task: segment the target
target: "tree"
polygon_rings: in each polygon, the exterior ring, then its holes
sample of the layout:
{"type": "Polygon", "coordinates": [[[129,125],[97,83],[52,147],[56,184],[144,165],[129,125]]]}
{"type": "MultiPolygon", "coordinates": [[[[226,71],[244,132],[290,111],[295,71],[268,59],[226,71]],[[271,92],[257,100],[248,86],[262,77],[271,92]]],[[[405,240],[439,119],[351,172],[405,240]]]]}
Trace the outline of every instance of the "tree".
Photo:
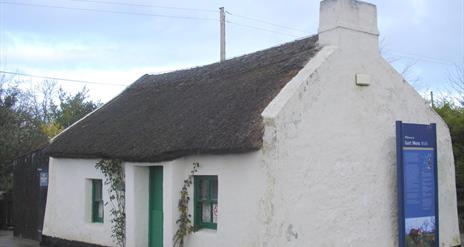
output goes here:
{"type": "Polygon", "coordinates": [[[458,187],[464,188],[464,109],[462,106],[458,106],[450,101],[442,101],[439,105],[435,107],[436,112],[442,117],[447,124],[450,130],[450,134],[452,139],[453,151],[455,160],[456,170],[456,182],[458,187]]]}
{"type": "Polygon", "coordinates": [[[73,95],[65,92],[61,87],[58,91],[58,103],[56,104],[52,101],[48,102],[48,107],[41,107],[42,111],[41,116],[48,116],[43,119],[41,127],[42,132],[46,134],[50,139],[62,131],[100,106],[101,102],[96,102],[89,100],[88,91],[85,87],[82,90],[73,95]]]}
{"type": "Polygon", "coordinates": [[[464,64],[462,65],[456,65],[455,70],[450,74],[449,82],[456,93],[457,97],[448,97],[447,99],[443,99],[435,108],[436,112],[442,117],[449,127],[453,145],[453,150],[456,167],[456,183],[458,187],[464,188],[464,64]]]}
{"type": "Polygon", "coordinates": [[[414,73],[414,68],[418,61],[414,59],[409,59],[404,57],[393,55],[389,48],[388,49],[389,45],[384,36],[380,41],[379,50],[382,56],[389,63],[397,68],[399,73],[403,76],[403,78],[411,84],[417,83],[421,81],[420,77],[414,73]]]}
{"type": "Polygon", "coordinates": [[[457,94],[457,97],[459,102],[462,107],[464,107],[464,64],[460,65],[455,65],[455,69],[450,75],[449,80],[453,88],[457,94]]]}
{"type": "Polygon", "coordinates": [[[82,118],[97,108],[101,105],[101,103],[88,100],[88,90],[84,87],[83,89],[74,95],[68,94],[62,90],[60,90],[59,101],[60,99],[59,109],[56,113],[55,120],[58,124],[64,128],[66,128],[78,120],[82,118]]]}
{"type": "Polygon", "coordinates": [[[47,144],[49,139],[53,137],[67,127],[97,108],[101,103],[89,100],[88,94],[88,90],[85,88],[75,94],[66,93],[63,89],[58,89],[55,81],[44,81],[39,88],[32,90],[25,90],[20,88],[17,83],[0,76],[0,191],[11,189],[11,174],[12,170],[11,163],[16,157],[39,148],[47,144]]]}
{"type": "Polygon", "coordinates": [[[29,107],[26,107],[20,103],[20,99],[24,97],[24,92],[20,90],[17,86],[6,86],[6,84],[3,80],[0,85],[0,190],[7,190],[11,189],[11,177],[10,175],[12,171],[11,163],[14,158],[22,154],[35,149],[47,142],[46,136],[40,131],[39,124],[30,112],[28,112],[29,107]]]}
{"type": "MultiPolygon", "coordinates": [[[[56,81],[48,80],[44,80],[38,87],[33,90],[27,90],[27,96],[30,102],[29,104],[31,108],[31,113],[34,114],[35,118],[42,123],[49,123],[53,121],[57,111],[58,106],[55,102],[58,95],[59,90],[56,81]]],[[[23,99],[22,103],[27,105],[26,99],[23,99]]]]}

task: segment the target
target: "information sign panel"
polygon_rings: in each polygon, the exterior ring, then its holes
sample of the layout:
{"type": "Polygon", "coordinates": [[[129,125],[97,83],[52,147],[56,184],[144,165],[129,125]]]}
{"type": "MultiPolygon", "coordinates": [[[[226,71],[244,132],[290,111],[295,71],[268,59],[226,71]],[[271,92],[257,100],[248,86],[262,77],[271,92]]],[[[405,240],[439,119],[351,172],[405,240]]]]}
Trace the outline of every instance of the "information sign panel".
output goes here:
{"type": "Polygon", "coordinates": [[[437,160],[436,139],[436,128],[435,124],[426,125],[418,124],[409,124],[398,121],[396,124],[397,140],[398,183],[399,225],[399,247],[429,246],[438,247],[439,239],[438,231],[439,227],[438,206],[437,160]]]}

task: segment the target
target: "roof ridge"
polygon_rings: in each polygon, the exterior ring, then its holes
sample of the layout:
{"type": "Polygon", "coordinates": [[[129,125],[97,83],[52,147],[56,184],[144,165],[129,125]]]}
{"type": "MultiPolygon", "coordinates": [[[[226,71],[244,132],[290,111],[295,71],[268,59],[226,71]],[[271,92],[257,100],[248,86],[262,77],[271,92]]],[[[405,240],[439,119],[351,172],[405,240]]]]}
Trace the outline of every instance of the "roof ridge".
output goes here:
{"type": "MultiPolygon", "coordinates": [[[[221,71],[211,71],[211,69],[215,69],[221,67],[234,66],[234,63],[241,62],[246,59],[256,56],[263,55],[272,51],[281,49],[283,50],[287,47],[302,42],[306,40],[310,43],[312,44],[317,41],[318,35],[310,36],[281,44],[268,48],[250,53],[231,58],[221,62],[217,62],[209,64],[188,68],[173,71],[157,74],[147,74],[147,78],[151,79],[153,83],[157,79],[161,79],[164,77],[172,75],[176,73],[188,73],[194,70],[198,71],[205,70],[205,72],[210,69],[209,73],[217,72],[221,71]],[[311,39],[313,42],[309,42],[311,39]]],[[[127,90],[131,90],[131,86],[138,87],[142,86],[147,84],[145,80],[139,80],[128,86],[127,90]]],[[[269,62],[274,58],[283,55],[279,53],[280,54],[272,54],[266,57],[269,62]]],[[[251,66],[246,68],[245,68],[243,72],[252,70],[257,66],[251,66]]],[[[272,61],[271,63],[266,63],[266,65],[272,65],[272,61]]],[[[274,63],[280,61],[274,61],[274,63]]],[[[161,81],[158,83],[162,83],[161,81]]]]}
{"type": "Polygon", "coordinates": [[[315,34],[317,35],[311,35],[296,39],[292,41],[287,42],[278,44],[261,50],[253,51],[253,52],[240,55],[234,57],[228,58],[224,61],[218,61],[211,63],[202,65],[183,68],[176,70],[158,73],[148,73],[145,75],[151,76],[166,75],[174,72],[189,71],[189,70],[201,68],[228,63],[239,60],[243,58],[255,55],[259,53],[263,53],[270,50],[273,50],[280,47],[284,47],[304,40],[317,39],[319,35],[315,34]]]}

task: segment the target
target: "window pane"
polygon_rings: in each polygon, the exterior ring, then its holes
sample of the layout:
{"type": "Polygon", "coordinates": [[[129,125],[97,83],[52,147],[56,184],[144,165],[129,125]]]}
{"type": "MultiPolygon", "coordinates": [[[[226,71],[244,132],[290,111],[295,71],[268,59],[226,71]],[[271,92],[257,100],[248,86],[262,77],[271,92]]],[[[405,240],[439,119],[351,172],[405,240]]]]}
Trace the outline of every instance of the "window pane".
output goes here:
{"type": "Polygon", "coordinates": [[[211,185],[210,187],[211,189],[211,199],[213,200],[217,200],[218,194],[218,181],[215,179],[210,181],[211,185]]]}
{"type": "Polygon", "coordinates": [[[213,223],[217,223],[218,209],[218,204],[216,203],[217,204],[213,204],[213,209],[212,207],[213,213],[213,223]]]}
{"type": "Polygon", "coordinates": [[[208,223],[211,222],[211,204],[207,203],[203,203],[201,204],[202,212],[201,210],[202,214],[201,221],[204,222],[208,223]]]}
{"type": "Polygon", "coordinates": [[[194,199],[194,205],[196,205],[194,209],[194,224],[196,229],[208,228],[211,229],[217,229],[218,207],[218,176],[207,175],[209,176],[195,176],[194,199]]]}
{"type": "Polygon", "coordinates": [[[103,219],[103,201],[100,201],[98,204],[98,212],[97,210],[98,214],[97,215],[98,219],[103,219]]]}
{"type": "Polygon", "coordinates": [[[204,179],[201,179],[200,182],[200,200],[207,200],[208,198],[209,189],[208,186],[208,180],[204,179]]]}
{"type": "Polygon", "coordinates": [[[95,182],[94,180],[95,192],[95,196],[94,200],[98,201],[102,199],[102,186],[101,181],[97,180],[95,182]]]}
{"type": "Polygon", "coordinates": [[[96,179],[92,180],[92,222],[103,222],[104,212],[104,206],[102,198],[102,180],[101,180],[96,179]]]}

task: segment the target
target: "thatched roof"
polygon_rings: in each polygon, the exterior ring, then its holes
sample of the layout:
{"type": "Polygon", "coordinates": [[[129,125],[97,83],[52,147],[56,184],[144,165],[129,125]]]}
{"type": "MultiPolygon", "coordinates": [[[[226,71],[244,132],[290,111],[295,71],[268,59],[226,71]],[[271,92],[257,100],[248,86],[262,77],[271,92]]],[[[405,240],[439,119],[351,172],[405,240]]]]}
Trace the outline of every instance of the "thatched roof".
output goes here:
{"type": "Polygon", "coordinates": [[[55,138],[46,150],[51,157],[85,158],[117,158],[129,161],[148,161],[153,162],[173,159],[183,156],[194,154],[237,153],[261,149],[264,128],[261,114],[264,109],[286,84],[295,76],[317,51],[317,35],[275,47],[210,65],[158,75],[144,75],[114,99],[55,138]]]}

